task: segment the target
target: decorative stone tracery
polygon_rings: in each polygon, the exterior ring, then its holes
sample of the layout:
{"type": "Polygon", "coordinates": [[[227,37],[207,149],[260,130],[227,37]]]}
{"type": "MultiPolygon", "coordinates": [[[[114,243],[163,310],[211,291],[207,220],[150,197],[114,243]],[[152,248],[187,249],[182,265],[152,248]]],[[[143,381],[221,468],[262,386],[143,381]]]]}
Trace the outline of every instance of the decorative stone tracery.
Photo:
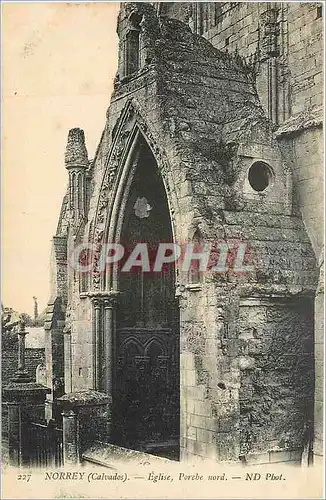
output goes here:
{"type": "Polygon", "coordinates": [[[147,124],[141,113],[141,108],[136,99],[134,98],[128,101],[121,113],[114,131],[112,146],[108,156],[108,160],[100,191],[92,238],[97,248],[93,255],[92,290],[97,291],[104,289],[104,284],[103,275],[98,268],[101,249],[107,235],[106,221],[111,218],[107,217],[112,211],[114,199],[127,155],[137,134],[141,133],[150,147],[160,169],[163,180],[168,192],[169,190],[169,182],[167,178],[168,167],[166,158],[158,146],[154,135],[147,124]]]}

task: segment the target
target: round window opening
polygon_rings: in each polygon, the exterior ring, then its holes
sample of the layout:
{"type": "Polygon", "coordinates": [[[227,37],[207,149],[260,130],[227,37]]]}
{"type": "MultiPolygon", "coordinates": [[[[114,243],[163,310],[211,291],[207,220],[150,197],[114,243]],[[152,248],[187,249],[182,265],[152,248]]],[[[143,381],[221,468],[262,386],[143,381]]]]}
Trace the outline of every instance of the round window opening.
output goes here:
{"type": "Polygon", "coordinates": [[[264,191],[268,187],[272,180],[272,172],[270,167],[266,163],[262,162],[255,162],[250,168],[248,174],[248,178],[250,185],[255,191],[260,192],[264,191]]]}

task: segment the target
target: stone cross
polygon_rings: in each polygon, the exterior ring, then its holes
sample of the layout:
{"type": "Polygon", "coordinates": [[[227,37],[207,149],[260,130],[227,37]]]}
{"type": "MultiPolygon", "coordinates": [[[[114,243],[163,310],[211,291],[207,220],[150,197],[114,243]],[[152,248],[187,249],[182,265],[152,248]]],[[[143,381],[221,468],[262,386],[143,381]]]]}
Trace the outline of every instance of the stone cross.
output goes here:
{"type": "Polygon", "coordinates": [[[22,320],[19,325],[18,334],[18,369],[15,374],[12,380],[14,382],[19,382],[24,383],[31,382],[31,378],[25,368],[25,338],[28,333],[25,329],[25,324],[22,320]]]}

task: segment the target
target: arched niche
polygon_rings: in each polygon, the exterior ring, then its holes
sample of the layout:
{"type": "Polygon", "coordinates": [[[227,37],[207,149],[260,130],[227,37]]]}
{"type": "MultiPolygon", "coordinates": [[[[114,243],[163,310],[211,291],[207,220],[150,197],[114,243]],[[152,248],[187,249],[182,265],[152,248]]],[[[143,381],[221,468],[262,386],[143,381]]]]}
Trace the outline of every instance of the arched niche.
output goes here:
{"type": "Polygon", "coordinates": [[[153,450],[158,454],[178,453],[179,441],[179,312],[175,295],[175,263],[163,264],[159,269],[154,270],[160,244],[172,244],[174,240],[168,200],[161,173],[151,149],[140,133],[133,152],[133,159],[120,176],[121,188],[113,223],[114,231],[114,241],[123,247],[124,255],[114,270],[114,286],[120,292],[117,306],[115,336],[114,342],[118,358],[114,375],[114,389],[113,400],[115,419],[114,439],[120,445],[144,451],[153,450]],[[130,350],[130,341],[134,345],[137,339],[137,350],[130,350]],[[144,253],[136,253],[137,244],[142,246],[144,253]]]}

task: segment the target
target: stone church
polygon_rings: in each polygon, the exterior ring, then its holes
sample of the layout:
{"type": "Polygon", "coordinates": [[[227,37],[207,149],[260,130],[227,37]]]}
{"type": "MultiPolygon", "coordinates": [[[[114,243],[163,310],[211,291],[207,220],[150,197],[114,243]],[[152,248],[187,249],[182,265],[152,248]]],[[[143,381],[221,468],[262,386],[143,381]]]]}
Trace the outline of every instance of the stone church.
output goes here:
{"type": "Polygon", "coordinates": [[[47,382],[52,391],[47,400],[47,417],[59,415],[65,405],[76,419],[80,436],[88,436],[81,448],[81,453],[96,440],[134,450],[187,461],[198,458],[243,463],[319,463],[323,453],[323,281],[323,153],[322,110],[323,88],[323,22],[322,3],[197,2],[122,3],[117,22],[119,53],[117,71],[105,125],[94,159],[89,159],[83,129],[70,129],[65,153],[68,187],[63,200],[51,256],[52,288],[45,321],[47,382]],[[148,272],[139,266],[127,273],[118,265],[99,266],[104,244],[119,243],[127,250],[142,242],[156,249],[161,242],[200,245],[218,241],[217,256],[226,248],[228,265],[221,271],[204,272],[199,265],[186,272],[178,260],[158,272],[148,272]],[[243,273],[232,266],[232,248],[245,249],[243,273]],[[87,273],[72,264],[71,256],[84,247],[87,273]]]}

